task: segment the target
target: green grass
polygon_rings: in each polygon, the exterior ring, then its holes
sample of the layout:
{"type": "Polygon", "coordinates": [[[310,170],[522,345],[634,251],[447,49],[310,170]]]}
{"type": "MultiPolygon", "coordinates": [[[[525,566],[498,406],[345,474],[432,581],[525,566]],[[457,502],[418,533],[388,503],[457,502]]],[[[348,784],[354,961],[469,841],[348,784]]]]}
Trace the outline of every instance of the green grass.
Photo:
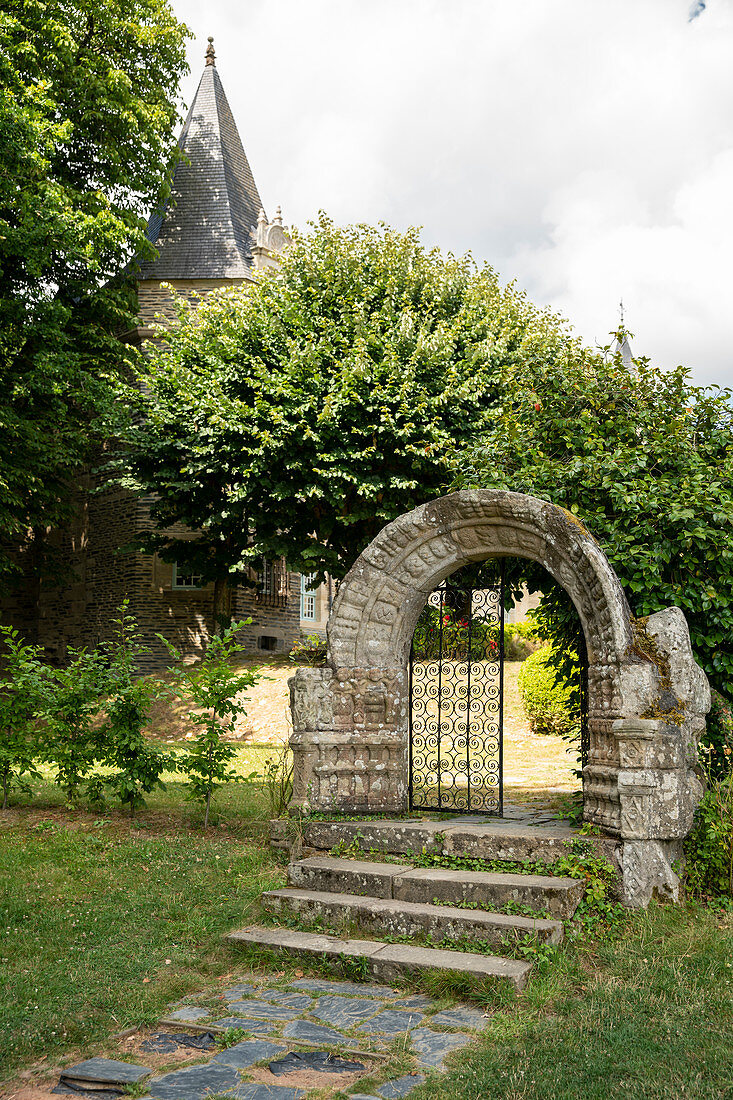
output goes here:
{"type": "Polygon", "coordinates": [[[533,978],[519,1002],[494,1014],[478,1042],[463,1053],[446,1079],[435,1078],[411,1094],[411,1100],[476,1100],[479,1096],[507,1100],[626,1100],[631,1097],[709,1100],[733,1097],[733,919],[698,907],[655,907],[633,917],[621,938],[560,953],[533,978]]]}
{"type": "Polygon", "coordinates": [[[50,784],[42,784],[31,806],[18,808],[2,816],[0,876],[0,1078],[48,1053],[52,1059],[79,1045],[88,1046],[130,1025],[154,1021],[166,1005],[238,964],[237,950],[222,943],[221,934],[252,919],[260,892],[284,881],[284,867],[274,859],[266,840],[266,800],[262,792],[235,784],[223,791],[218,803],[218,824],[205,835],[195,826],[199,811],[183,801],[180,783],[150,799],[151,807],[132,822],[120,811],[63,810],[60,792],[50,784]]]}

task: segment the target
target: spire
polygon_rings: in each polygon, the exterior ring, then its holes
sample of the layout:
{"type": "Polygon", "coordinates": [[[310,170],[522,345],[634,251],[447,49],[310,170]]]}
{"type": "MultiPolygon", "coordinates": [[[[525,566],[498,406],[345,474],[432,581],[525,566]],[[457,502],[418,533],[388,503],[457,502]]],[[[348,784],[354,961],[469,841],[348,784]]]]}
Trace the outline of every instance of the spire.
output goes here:
{"type": "Polygon", "coordinates": [[[201,278],[240,279],[249,277],[252,266],[253,231],[258,223],[258,214],[262,204],[241,140],[216,67],[213,39],[209,38],[204,70],[178,142],[183,157],[175,169],[171,196],[163,208],[151,216],[147,230],[148,239],[159,249],[157,259],[140,264],[139,278],[143,280],[168,280],[201,278]]]}
{"type": "Polygon", "coordinates": [[[629,370],[634,370],[633,357],[629,337],[625,328],[623,299],[621,297],[619,305],[620,316],[617,337],[613,349],[613,354],[620,354],[623,366],[629,370]]]}

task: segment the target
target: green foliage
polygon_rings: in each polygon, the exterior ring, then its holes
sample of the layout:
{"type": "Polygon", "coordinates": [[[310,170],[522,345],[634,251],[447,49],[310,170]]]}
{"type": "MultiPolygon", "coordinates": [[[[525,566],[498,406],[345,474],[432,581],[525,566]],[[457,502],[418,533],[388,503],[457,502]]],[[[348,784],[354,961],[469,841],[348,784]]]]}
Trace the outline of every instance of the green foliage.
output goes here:
{"type": "MultiPolygon", "coordinates": [[[[528,358],[505,378],[505,400],[478,443],[464,459],[460,485],[505,488],[538,496],[567,508],[598,539],[616,571],[637,618],[674,605],[685,611],[695,655],[716,688],[733,695],[733,415],[729,391],[703,390],[691,385],[685,369],[663,371],[638,358],[632,370],[625,369],[618,356],[604,358],[590,352],[542,362],[528,358]]],[[[541,633],[561,650],[577,648],[578,618],[567,596],[542,568],[526,565],[523,577],[545,593],[537,620],[541,633]]]]}
{"type": "Polygon", "coordinates": [[[13,788],[30,792],[29,779],[40,777],[35,762],[39,752],[37,722],[38,711],[41,707],[47,682],[43,666],[39,660],[40,647],[25,645],[15,629],[0,625],[0,637],[4,650],[0,667],[0,786],[2,790],[2,810],[7,808],[9,794],[13,788]]]}
{"type": "Polygon", "coordinates": [[[579,721],[579,712],[575,706],[571,687],[559,677],[554,653],[551,646],[545,645],[530,655],[523,663],[518,675],[518,685],[527,719],[533,732],[539,734],[555,734],[567,736],[577,729],[579,721]]]}
{"type": "MultiPolygon", "coordinates": [[[[193,701],[200,710],[189,715],[197,731],[194,741],[179,759],[179,766],[188,776],[191,798],[205,804],[204,829],[208,826],[212,794],[216,788],[227,782],[237,781],[241,778],[229,765],[236,755],[236,747],[224,740],[225,734],[233,732],[236,718],[245,713],[244,705],[236,696],[256,683],[260,675],[253,669],[232,670],[231,659],[244,648],[235,635],[252,620],[232,623],[221,635],[210,639],[203,657],[196,665],[180,664],[169,670],[173,675],[176,692],[182,697],[193,701]]],[[[158,635],[176,661],[181,663],[181,655],[162,635],[158,635]]]]}
{"type": "Polygon", "coordinates": [[[733,715],[730,701],[713,688],[711,709],[706,718],[706,728],[700,740],[700,749],[705,767],[711,779],[720,780],[730,775],[733,770],[733,715]]]}
{"type": "Polygon", "coordinates": [[[320,666],[325,664],[327,653],[327,641],[318,634],[308,634],[297,641],[292,648],[289,655],[291,661],[312,666],[320,666]]]}
{"type": "Polygon", "coordinates": [[[152,703],[161,695],[164,685],[153,677],[140,677],[137,673],[140,659],[148,650],[141,643],[134,617],[129,614],[129,603],[125,600],[113,620],[114,631],[112,641],[103,648],[109,665],[108,678],[109,694],[105,706],[108,722],[101,732],[100,738],[103,748],[103,762],[117,771],[101,778],[100,785],[110,790],[133,813],[145,804],[144,794],[164,785],[160,777],[164,770],[175,770],[177,763],[173,754],[163,752],[143,735],[152,703]]]}
{"type": "Polygon", "coordinates": [[[244,1029],[236,1027],[228,1027],[223,1031],[215,1035],[215,1042],[217,1047],[222,1050],[227,1049],[235,1045],[247,1037],[247,1033],[244,1029]]]}
{"type": "MultiPolygon", "coordinates": [[[[77,800],[82,782],[89,777],[95,762],[105,756],[100,718],[104,697],[109,687],[107,663],[103,652],[69,648],[69,665],[64,668],[48,669],[49,679],[41,712],[43,721],[41,743],[42,758],[56,768],[56,783],[64,789],[68,803],[73,804],[77,800]]],[[[99,782],[90,778],[92,796],[99,798],[99,782]]]]}
{"type": "Polygon", "coordinates": [[[730,768],[733,757],[733,732],[730,719],[730,709],[719,695],[714,704],[712,728],[708,735],[708,744],[700,744],[700,755],[706,778],[706,789],[696,811],[692,829],[684,842],[685,858],[685,883],[690,893],[695,897],[733,899],[733,773],[730,768]]]}
{"type": "MultiPolygon", "coordinates": [[[[0,14],[0,363],[0,424],[4,444],[0,461],[0,544],[24,538],[29,528],[36,529],[37,568],[43,565],[42,531],[70,514],[71,478],[118,419],[115,385],[131,356],[118,335],[134,325],[135,297],[119,276],[134,254],[145,258],[154,254],[145,236],[146,211],[167,193],[177,117],[175,103],[179,79],[186,70],[184,51],[187,29],[175,19],[167,0],[28,0],[3,5],[0,14]]],[[[0,551],[0,574],[13,568],[8,554],[0,551]]]]}
{"type": "MultiPolygon", "coordinates": [[[[437,658],[441,652],[445,659],[466,660],[470,652],[471,661],[496,660],[499,654],[500,632],[497,623],[482,622],[480,617],[474,617],[470,626],[470,645],[468,618],[445,606],[442,610],[428,603],[421,612],[413,637],[412,647],[413,659],[426,660],[437,658]]],[[[524,660],[539,643],[535,626],[530,623],[504,624],[504,654],[507,660],[524,660]]]]}
{"type": "Polygon", "coordinates": [[[283,817],[287,814],[290,801],[292,797],[294,764],[291,750],[286,742],[274,755],[266,759],[264,763],[264,771],[261,778],[268,797],[268,801],[271,818],[283,817]]]}
{"type": "Polygon", "coordinates": [[[502,288],[492,269],[422,248],[415,229],[402,234],[383,227],[337,227],[323,214],[311,233],[296,236],[278,268],[259,274],[254,287],[208,295],[192,317],[182,305],[180,328],[153,349],[131,394],[138,410],[123,461],[133,472],[131,486],[156,495],[151,510],[158,529],[145,544],[211,578],[242,577],[263,557],[285,556],[292,567],[308,574],[343,577],[357,555],[388,521],[445,491],[456,473],[457,453],[486,430],[503,396],[503,377],[528,359],[548,366],[571,342],[564,323],[532,306],[514,287],[502,288]],[[179,521],[200,535],[194,540],[177,540],[169,531],[179,521]]]}

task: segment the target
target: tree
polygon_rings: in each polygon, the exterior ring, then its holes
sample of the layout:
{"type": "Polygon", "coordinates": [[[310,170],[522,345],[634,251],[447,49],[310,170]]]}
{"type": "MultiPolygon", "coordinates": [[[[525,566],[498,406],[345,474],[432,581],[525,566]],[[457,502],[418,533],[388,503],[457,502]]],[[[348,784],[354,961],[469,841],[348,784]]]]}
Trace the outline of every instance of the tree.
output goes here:
{"type": "MultiPolygon", "coordinates": [[[[588,351],[579,359],[572,356],[546,364],[527,361],[515,375],[502,410],[464,460],[459,485],[503,488],[532,494],[566,507],[584,523],[603,547],[619,577],[635,615],[642,617],[675,604],[687,615],[695,656],[716,688],[733,696],[733,412],[729,391],[695,388],[683,368],[663,372],[640,357],[628,371],[617,356],[606,358],[588,351]]],[[[576,642],[578,626],[567,595],[541,569],[525,569],[525,576],[546,593],[541,606],[542,633],[557,640],[559,650],[576,642]]]]}
{"type": "MultiPolygon", "coordinates": [[[[145,211],[163,197],[169,182],[178,80],[185,70],[184,45],[187,29],[175,19],[166,0],[25,0],[0,12],[0,428],[4,440],[0,464],[0,545],[22,539],[30,528],[39,531],[64,519],[73,508],[69,482],[116,420],[115,381],[125,366],[125,347],[116,335],[134,325],[135,301],[128,283],[117,277],[132,257],[152,255],[145,234],[145,211]]],[[[0,573],[12,570],[12,557],[0,550],[0,573]]]]}
{"type": "Polygon", "coordinates": [[[337,228],[323,215],[310,233],[296,237],[277,269],[260,275],[252,288],[211,294],[192,316],[181,303],[180,325],[144,364],[137,394],[138,418],[128,437],[129,486],[157,495],[151,511],[157,528],[145,545],[217,582],[244,578],[261,557],[286,556],[292,568],[341,578],[361,551],[388,520],[446,490],[455,474],[457,454],[489,426],[500,405],[502,377],[527,359],[548,365],[575,346],[563,321],[537,309],[514,287],[502,287],[494,270],[421,247],[418,233],[363,226],[337,228]],[[164,530],[179,522],[198,534],[191,541],[176,540],[164,530]]]}

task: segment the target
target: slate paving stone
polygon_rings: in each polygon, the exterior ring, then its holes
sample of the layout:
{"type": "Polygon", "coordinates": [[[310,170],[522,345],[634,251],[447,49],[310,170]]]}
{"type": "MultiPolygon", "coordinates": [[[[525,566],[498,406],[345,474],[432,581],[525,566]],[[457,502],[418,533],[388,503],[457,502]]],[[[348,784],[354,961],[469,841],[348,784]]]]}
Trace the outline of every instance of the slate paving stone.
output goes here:
{"type": "Polygon", "coordinates": [[[285,1021],[291,1020],[300,1015],[302,1010],[291,1008],[285,1005],[275,1004],[265,1001],[244,1000],[230,1003],[228,1007],[232,1014],[248,1015],[258,1018],[285,1021]]]}
{"type": "Polygon", "coordinates": [[[343,1044],[347,1042],[347,1038],[336,1030],[304,1020],[296,1020],[287,1024],[283,1029],[283,1034],[285,1038],[297,1039],[305,1042],[337,1044],[343,1044]]]}
{"type": "Polygon", "coordinates": [[[413,995],[413,996],[395,1001],[390,1004],[390,1009],[416,1009],[425,1011],[429,1011],[436,1006],[437,1002],[426,996],[422,995],[413,995]]]}
{"type": "Polygon", "coordinates": [[[257,1062],[285,1052],[285,1048],[280,1044],[261,1039],[244,1040],[222,1051],[211,1060],[211,1064],[217,1064],[238,1069],[245,1069],[257,1062]]]}
{"type": "Polygon", "coordinates": [[[376,1096],[372,1094],[349,1094],[349,1100],[380,1100],[380,1097],[376,1096]]]}
{"type": "Polygon", "coordinates": [[[396,1100],[406,1096],[425,1081],[425,1076],[420,1074],[408,1075],[389,1082],[377,1089],[378,1096],[387,1100],[396,1100]]]}
{"type": "Polygon", "coordinates": [[[70,1085],[59,1084],[49,1091],[54,1094],[71,1095],[79,1098],[82,1096],[87,1100],[114,1100],[114,1098],[125,1095],[123,1090],[109,1088],[102,1090],[97,1090],[90,1088],[75,1088],[70,1085]]]}
{"type": "Polygon", "coordinates": [[[424,1018],[422,1014],[417,1012],[386,1010],[375,1016],[359,1027],[360,1032],[372,1034],[384,1034],[391,1035],[405,1032],[413,1028],[418,1027],[424,1018]]]}
{"type": "Polygon", "coordinates": [[[209,1063],[176,1070],[152,1081],[149,1090],[151,1095],[159,1100],[200,1100],[212,1093],[228,1092],[238,1087],[241,1082],[237,1070],[230,1066],[209,1063]]]}
{"type": "Polygon", "coordinates": [[[230,1016],[218,1020],[212,1021],[212,1025],[221,1028],[240,1028],[253,1034],[258,1035],[271,1035],[275,1030],[278,1021],[271,1021],[259,1020],[246,1017],[230,1016]]]}
{"type": "Polygon", "coordinates": [[[255,987],[249,983],[239,983],[227,989],[222,991],[222,995],[226,1000],[235,1001],[255,992],[255,987]]]}
{"type": "Polygon", "coordinates": [[[168,1019],[186,1022],[195,1022],[201,1019],[210,1017],[212,1014],[211,1010],[196,1006],[184,1006],[171,1012],[167,1016],[168,1019]]]}
{"type": "Polygon", "coordinates": [[[322,1073],[344,1073],[348,1072],[364,1074],[366,1067],[363,1063],[346,1059],[326,1051],[291,1051],[283,1058],[269,1063],[269,1071],[276,1076],[297,1072],[304,1069],[322,1073]]]}
{"type": "Polygon", "coordinates": [[[307,1093],[303,1090],[295,1087],[271,1085],[254,1083],[241,1086],[229,1094],[236,1100],[301,1100],[307,1093]]]}
{"type": "Polygon", "coordinates": [[[420,1065],[428,1067],[436,1067],[441,1066],[444,1059],[451,1051],[461,1048],[471,1041],[471,1036],[463,1033],[442,1033],[433,1031],[429,1028],[419,1028],[412,1031],[410,1036],[413,1048],[417,1055],[417,1059],[420,1065]]]}
{"type": "Polygon", "coordinates": [[[155,1033],[148,1039],[140,1043],[140,1050],[146,1052],[155,1052],[162,1053],[175,1051],[182,1046],[189,1049],[206,1051],[214,1049],[216,1045],[214,1035],[210,1032],[192,1034],[176,1033],[155,1033]]]}
{"type": "Polygon", "coordinates": [[[374,983],[357,983],[345,981],[330,981],[311,979],[299,979],[290,983],[291,987],[310,991],[317,994],[325,993],[366,997],[380,997],[391,1000],[395,997],[396,993],[392,988],[374,983]]]}
{"type": "Polygon", "coordinates": [[[64,1069],[61,1075],[61,1083],[93,1083],[115,1085],[123,1085],[135,1083],[150,1075],[151,1070],[145,1066],[98,1057],[95,1057],[64,1069]]]}
{"type": "Polygon", "coordinates": [[[316,1008],[310,1014],[336,1027],[349,1028],[358,1022],[366,1019],[373,1015],[384,1006],[381,1002],[374,1000],[360,999],[326,995],[321,997],[316,1008]]]}
{"type": "Polygon", "coordinates": [[[481,1030],[488,1025],[489,1019],[479,1010],[466,1006],[459,1006],[446,1010],[444,1010],[434,1015],[430,1021],[431,1026],[440,1026],[457,1029],[464,1028],[475,1030],[481,1030]]]}
{"type": "Polygon", "coordinates": [[[312,1003],[313,998],[306,994],[291,993],[280,990],[268,990],[258,993],[258,999],[296,1009],[300,1012],[306,1012],[312,1003]]]}

